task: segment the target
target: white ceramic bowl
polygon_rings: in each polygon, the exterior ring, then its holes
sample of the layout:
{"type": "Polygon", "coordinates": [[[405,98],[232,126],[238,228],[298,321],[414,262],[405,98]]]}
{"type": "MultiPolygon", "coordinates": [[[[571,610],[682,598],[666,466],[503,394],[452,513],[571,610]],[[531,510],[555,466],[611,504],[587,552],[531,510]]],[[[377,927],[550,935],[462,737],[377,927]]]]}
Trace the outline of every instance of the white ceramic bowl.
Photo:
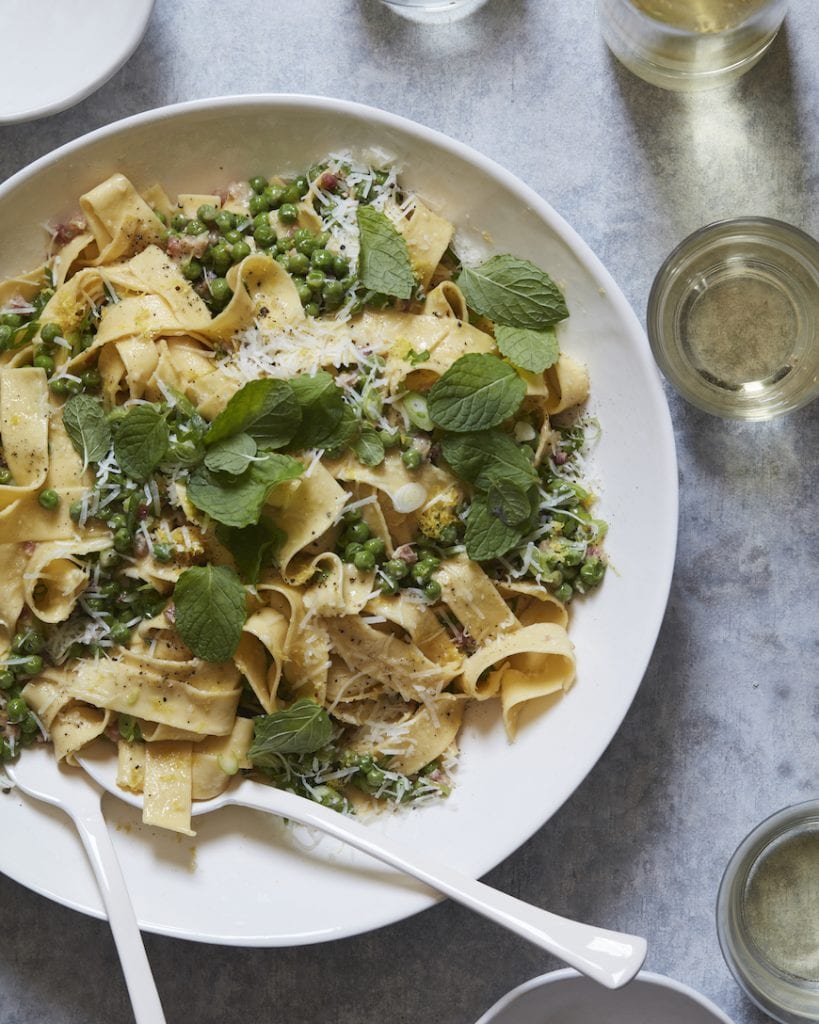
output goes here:
{"type": "MultiPolygon", "coordinates": [[[[45,221],[75,212],[79,195],[116,170],[126,173],[139,188],[160,181],[169,192],[206,192],[239,176],[300,170],[330,152],[348,148],[363,156],[375,149],[399,163],[406,184],[445,212],[472,246],[527,257],[553,275],[565,292],[572,316],[560,329],[562,345],[589,366],[592,384],[590,408],[604,427],[590,468],[600,497],[599,514],[611,523],[607,545],[613,564],[602,589],[573,610],[571,632],[580,665],[576,686],[538,714],[524,713],[516,743],[509,745],[493,701],[471,710],[465,725],[455,789],[450,799],[411,813],[382,816],[371,826],[420,850],[446,854],[452,864],[476,877],[485,873],[531,836],[564,802],[604,752],[632,702],[653,649],[668,596],[676,545],[677,469],[669,412],[644,332],[613,280],[586,245],[543,199],[493,162],[436,132],[373,108],[317,97],[263,96],[207,100],[149,112],[101,129],[41,159],[0,186],[0,277],[37,265],[43,253],[45,221]]],[[[116,827],[114,839],[143,929],[184,937],[248,945],[291,945],[352,935],[399,919],[435,903],[435,895],[327,839],[319,841],[262,815],[231,808],[198,820],[195,841],[143,828],[134,809],[112,801],[108,813],[116,827]]],[[[30,806],[14,795],[0,798],[0,869],[24,884],[80,910],[102,916],[101,902],[78,839],[58,812],[30,806]]],[[[594,922],[618,928],[622,922],[594,922]]]]}
{"type": "Polygon", "coordinates": [[[496,1003],[481,1017],[477,1024],[734,1024],[723,1012],[706,998],[682,983],[658,974],[642,971],[636,979],[622,989],[610,991],[569,969],[564,969],[535,978],[515,988],[496,1003]]]}

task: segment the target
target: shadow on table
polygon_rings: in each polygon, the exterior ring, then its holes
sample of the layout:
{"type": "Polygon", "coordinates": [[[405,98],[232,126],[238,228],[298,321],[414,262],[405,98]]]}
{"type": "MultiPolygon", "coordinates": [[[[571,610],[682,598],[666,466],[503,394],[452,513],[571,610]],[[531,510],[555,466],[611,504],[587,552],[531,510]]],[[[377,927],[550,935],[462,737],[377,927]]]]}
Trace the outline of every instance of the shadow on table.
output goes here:
{"type": "Polygon", "coordinates": [[[662,193],[660,205],[678,240],[707,222],[743,214],[777,216],[776,209],[747,208],[748,196],[753,197],[763,182],[765,201],[788,211],[796,224],[810,231],[813,214],[812,189],[805,173],[810,164],[800,126],[809,123],[809,111],[803,109],[794,73],[786,21],[770,48],[757,65],[733,84],[701,92],[673,92],[645,83],[626,69],[609,53],[613,76],[643,155],[643,165],[653,171],[655,187],[662,193]]]}

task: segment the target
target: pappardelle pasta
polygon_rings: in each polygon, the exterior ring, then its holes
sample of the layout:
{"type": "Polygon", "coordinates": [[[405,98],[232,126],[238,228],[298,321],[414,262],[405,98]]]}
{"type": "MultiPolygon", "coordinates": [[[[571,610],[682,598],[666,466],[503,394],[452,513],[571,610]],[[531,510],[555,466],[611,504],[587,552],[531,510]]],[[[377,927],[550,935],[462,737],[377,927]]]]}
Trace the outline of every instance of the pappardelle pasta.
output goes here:
{"type": "Polygon", "coordinates": [[[21,746],[48,739],[61,760],[104,737],[117,746],[119,786],[143,794],[145,822],[189,834],[192,801],[217,795],[238,771],[249,771],[341,811],[363,798],[402,803],[446,795],[466,704],[498,699],[510,740],[523,705],[572,686],[575,656],[567,631],[569,603],[603,580],[605,524],[593,516],[593,498],[581,481],[588,422],[577,415],[589,392],[585,368],[559,349],[557,325],[569,315],[561,290],[541,268],[507,253],[467,264],[450,221],[402,188],[395,173],[334,155],[298,177],[255,177],[207,195],[183,193],[173,203],[158,185],[141,192],[118,173],[79,198],[81,214],[55,228],[44,265],[0,285],[0,724],[4,725],[0,761],[16,756],[21,746]]]}

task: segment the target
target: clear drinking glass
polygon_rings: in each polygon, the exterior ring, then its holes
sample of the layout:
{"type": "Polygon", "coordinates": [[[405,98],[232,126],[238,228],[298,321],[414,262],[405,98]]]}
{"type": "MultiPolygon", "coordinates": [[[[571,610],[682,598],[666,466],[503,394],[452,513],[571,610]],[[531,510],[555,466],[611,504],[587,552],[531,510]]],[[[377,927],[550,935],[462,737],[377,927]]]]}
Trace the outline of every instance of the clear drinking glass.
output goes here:
{"type": "Polygon", "coordinates": [[[387,6],[408,19],[423,22],[445,22],[457,20],[473,12],[484,4],[487,0],[381,0],[387,6]]]}
{"type": "Polygon", "coordinates": [[[637,76],[655,85],[672,90],[700,90],[726,84],[749,70],[762,56],[773,41],[785,16],[788,0],[598,0],[599,18],[604,39],[615,56],[637,76]]]}

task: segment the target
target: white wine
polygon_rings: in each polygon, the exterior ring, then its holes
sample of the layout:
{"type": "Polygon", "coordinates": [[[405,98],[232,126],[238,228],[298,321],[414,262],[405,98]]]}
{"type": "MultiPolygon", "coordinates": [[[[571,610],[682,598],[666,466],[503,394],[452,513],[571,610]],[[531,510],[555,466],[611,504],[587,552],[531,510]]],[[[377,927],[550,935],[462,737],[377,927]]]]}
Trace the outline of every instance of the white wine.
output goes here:
{"type": "Polygon", "coordinates": [[[601,28],[606,42],[616,57],[639,77],[664,88],[686,90],[709,88],[734,80],[755,64],[771,44],[785,16],[787,0],[598,0],[601,28]]]}
{"type": "Polygon", "coordinates": [[[648,15],[670,26],[700,33],[720,32],[734,28],[765,6],[766,0],[631,0],[634,6],[648,15]]]}

